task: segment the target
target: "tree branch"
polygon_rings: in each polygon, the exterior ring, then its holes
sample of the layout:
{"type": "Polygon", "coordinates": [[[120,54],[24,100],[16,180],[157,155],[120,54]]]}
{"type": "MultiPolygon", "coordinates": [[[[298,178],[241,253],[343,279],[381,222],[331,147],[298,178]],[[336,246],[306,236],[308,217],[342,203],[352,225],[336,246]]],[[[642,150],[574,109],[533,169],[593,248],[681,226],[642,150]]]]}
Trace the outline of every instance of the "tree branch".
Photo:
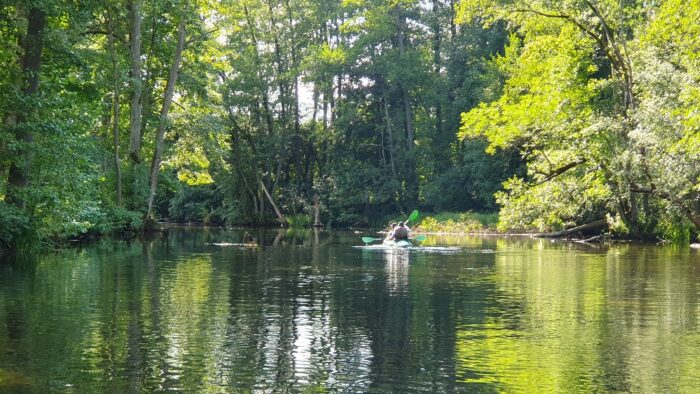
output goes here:
{"type": "MultiPolygon", "coordinates": [[[[105,30],[94,29],[90,29],[85,31],[84,31],[80,34],[84,36],[89,35],[102,35],[109,36],[110,34],[111,33],[105,30]]],[[[127,43],[127,40],[123,37],[112,33],[112,37],[125,44],[127,43]]]]}
{"type": "Polygon", "coordinates": [[[530,7],[526,9],[515,9],[514,12],[531,13],[550,18],[555,18],[564,19],[572,23],[596,41],[600,48],[606,53],[606,57],[613,63],[613,67],[622,73],[619,63],[610,51],[609,45],[605,42],[606,40],[594,31],[577,20],[571,15],[560,13],[557,14],[540,11],[530,7]]]}
{"type": "Polygon", "coordinates": [[[587,162],[587,159],[582,158],[577,160],[561,166],[546,174],[539,172],[539,174],[546,175],[544,179],[534,185],[535,186],[542,184],[551,180],[563,174],[569,170],[587,162]]]}
{"type": "Polygon", "coordinates": [[[549,233],[545,233],[534,235],[538,237],[557,238],[588,230],[602,228],[607,226],[607,219],[601,219],[596,221],[586,224],[569,229],[556,232],[549,233]]]}

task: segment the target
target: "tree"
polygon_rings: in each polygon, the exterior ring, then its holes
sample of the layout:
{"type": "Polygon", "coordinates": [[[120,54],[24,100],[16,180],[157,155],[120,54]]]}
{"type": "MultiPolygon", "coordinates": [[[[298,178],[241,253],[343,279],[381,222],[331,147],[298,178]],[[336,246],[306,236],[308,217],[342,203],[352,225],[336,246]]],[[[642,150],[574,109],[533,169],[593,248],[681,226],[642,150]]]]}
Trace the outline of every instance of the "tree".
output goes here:
{"type": "MultiPolygon", "coordinates": [[[[620,219],[622,231],[635,235],[659,233],[664,211],[681,210],[690,221],[695,222],[691,201],[695,198],[691,192],[679,195],[660,190],[655,185],[665,183],[663,172],[653,169],[656,156],[670,153],[668,148],[639,137],[658,127],[659,115],[649,116],[650,95],[658,83],[645,72],[655,69],[642,38],[646,27],[644,20],[656,13],[640,2],[593,2],[584,0],[563,2],[556,5],[545,2],[481,2],[482,9],[463,3],[462,18],[475,17],[474,11],[485,12],[489,20],[506,19],[519,25],[519,34],[512,36],[509,51],[498,62],[508,77],[504,91],[499,99],[464,114],[461,135],[465,137],[485,136],[490,142],[489,150],[517,147],[528,163],[528,178],[513,178],[505,184],[506,192],[499,195],[499,202],[503,205],[502,226],[507,227],[529,227],[531,222],[540,229],[561,227],[614,214],[620,219]]],[[[660,8],[668,12],[672,1],[660,8]]],[[[673,155],[677,164],[680,156],[673,155]]],[[[693,171],[683,171],[692,176],[693,171]]]]}
{"type": "MultiPolygon", "coordinates": [[[[178,25],[177,44],[170,67],[169,74],[165,89],[156,136],[156,140],[150,174],[150,192],[148,200],[148,207],[146,213],[147,218],[151,216],[153,207],[153,200],[155,196],[162,157],[164,139],[165,131],[169,121],[168,117],[175,90],[175,86],[177,82],[185,44],[186,32],[186,18],[182,16],[178,25]]],[[[185,9],[187,4],[185,1],[185,9]]]]}
{"type": "Polygon", "coordinates": [[[21,70],[21,82],[15,84],[21,98],[19,111],[10,110],[5,116],[4,126],[14,129],[14,137],[19,146],[14,155],[15,159],[10,163],[8,185],[8,200],[20,208],[26,209],[26,198],[24,194],[29,183],[29,169],[31,165],[32,157],[33,132],[31,122],[36,112],[32,110],[36,103],[32,101],[37,99],[39,91],[39,82],[46,23],[46,13],[41,4],[28,6],[26,17],[26,33],[19,39],[22,44],[22,51],[19,63],[21,70]]]}

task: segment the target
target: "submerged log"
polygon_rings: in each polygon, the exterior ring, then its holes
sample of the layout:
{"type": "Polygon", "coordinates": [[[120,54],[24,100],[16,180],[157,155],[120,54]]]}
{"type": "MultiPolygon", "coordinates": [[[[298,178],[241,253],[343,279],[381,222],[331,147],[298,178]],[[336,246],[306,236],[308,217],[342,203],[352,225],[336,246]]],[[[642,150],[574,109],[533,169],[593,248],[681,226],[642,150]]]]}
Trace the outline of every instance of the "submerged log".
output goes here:
{"type": "Polygon", "coordinates": [[[603,238],[603,234],[599,234],[586,239],[578,240],[575,242],[587,244],[597,242],[602,242],[603,238]]]}
{"type": "Polygon", "coordinates": [[[596,221],[586,224],[565,230],[550,233],[546,233],[536,234],[535,237],[552,238],[558,238],[567,236],[573,234],[590,230],[607,227],[608,224],[606,219],[601,219],[596,221]]]}

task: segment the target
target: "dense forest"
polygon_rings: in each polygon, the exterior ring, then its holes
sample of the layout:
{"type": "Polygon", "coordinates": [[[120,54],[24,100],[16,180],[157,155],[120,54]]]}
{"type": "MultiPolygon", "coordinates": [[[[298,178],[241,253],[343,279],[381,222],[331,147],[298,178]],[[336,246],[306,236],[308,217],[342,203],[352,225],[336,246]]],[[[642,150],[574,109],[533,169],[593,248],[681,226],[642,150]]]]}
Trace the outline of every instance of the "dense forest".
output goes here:
{"type": "Polygon", "coordinates": [[[606,225],[614,235],[688,240],[700,226],[700,2],[677,0],[281,0],[120,0],[114,1],[2,0],[0,12],[0,249],[21,249],[38,243],[90,234],[143,229],[155,220],[190,221],[233,225],[308,224],[317,205],[322,223],[333,227],[379,225],[388,217],[411,210],[500,212],[501,230],[552,231],[589,223],[606,225]]]}

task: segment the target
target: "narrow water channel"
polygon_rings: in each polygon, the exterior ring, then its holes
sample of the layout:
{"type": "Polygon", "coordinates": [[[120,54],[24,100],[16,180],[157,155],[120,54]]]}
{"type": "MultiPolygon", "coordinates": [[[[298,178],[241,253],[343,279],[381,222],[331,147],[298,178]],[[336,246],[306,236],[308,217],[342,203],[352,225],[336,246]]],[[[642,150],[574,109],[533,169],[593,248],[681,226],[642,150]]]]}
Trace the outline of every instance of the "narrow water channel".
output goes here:
{"type": "Polygon", "coordinates": [[[241,246],[242,230],[172,229],[168,235],[145,241],[104,241],[55,254],[45,254],[29,261],[0,263],[0,391],[123,392],[177,390],[188,392],[610,392],[694,392],[700,385],[700,252],[688,248],[629,245],[598,247],[515,237],[430,237],[421,247],[404,249],[362,248],[359,234],[302,231],[257,233],[264,245],[257,248],[241,246]]]}

